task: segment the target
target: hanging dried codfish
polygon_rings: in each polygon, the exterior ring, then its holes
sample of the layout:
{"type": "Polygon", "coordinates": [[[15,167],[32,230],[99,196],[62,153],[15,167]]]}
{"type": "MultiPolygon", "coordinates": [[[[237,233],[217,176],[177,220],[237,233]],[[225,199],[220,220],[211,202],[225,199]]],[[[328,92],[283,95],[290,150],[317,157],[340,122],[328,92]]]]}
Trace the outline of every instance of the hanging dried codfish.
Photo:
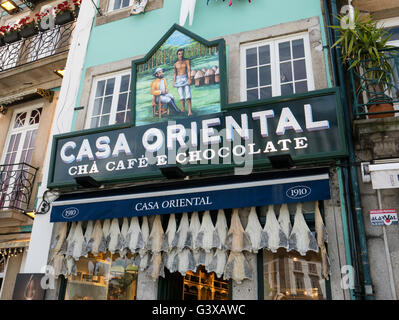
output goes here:
{"type": "Polygon", "coordinates": [[[60,226],[60,228],[52,244],[51,245],[51,249],[54,249],[54,255],[59,255],[64,254],[66,253],[67,245],[66,237],[67,235],[68,223],[64,222],[56,224],[60,226]]]}
{"type": "Polygon", "coordinates": [[[142,219],[141,231],[143,242],[143,248],[138,250],[140,257],[144,257],[148,251],[147,252],[146,246],[149,236],[149,227],[148,218],[147,216],[143,216],[142,219]]]}
{"type": "Polygon", "coordinates": [[[224,250],[220,249],[216,249],[215,253],[212,258],[206,270],[209,272],[215,272],[216,274],[219,278],[223,275],[226,264],[228,257],[228,253],[224,250]]]}
{"type": "Polygon", "coordinates": [[[105,240],[100,220],[96,220],[89,242],[87,244],[87,251],[93,253],[91,254],[96,255],[100,252],[106,253],[104,252],[106,251],[105,244],[105,240]]]}
{"type": "Polygon", "coordinates": [[[163,251],[168,252],[172,250],[173,248],[172,244],[174,239],[176,235],[176,231],[177,227],[176,221],[175,214],[170,214],[167,228],[164,234],[162,248],[163,251]]]}
{"type": "Polygon", "coordinates": [[[243,228],[238,214],[238,209],[234,209],[232,214],[230,227],[227,234],[225,242],[225,248],[234,252],[242,252],[243,250],[250,251],[251,249],[251,241],[248,235],[243,228]]]}
{"type": "Polygon", "coordinates": [[[286,236],[287,240],[289,238],[292,228],[290,217],[290,215],[287,204],[282,204],[280,208],[279,214],[278,221],[282,230],[286,236]]]}
{"type": "Polygon", "coordinates": [[[160,215],[156,215],[153,223],[151,232],[148,239],[146,246],[147,250],[151,251],[152,254],[158,253],[162,251],[162,248],[164,233],[162,226],[161,219],[160,215]]]}
{"type": "Polygon", "coordinates": [[[50,263],[50,265],[52,265],[54,269],[54,276],[57,278],[61,275],[67,276],[67,271],[66,266],[65,259],[64,255],[60,255],[56,254],[57,255],[54,255],[50,263]]]}
{"type": "Polygon", "coordinates": [[[133,253],[140,249],[144,249],[144,242],[143,237],[140,226],[138,217],[136,216],[131,218],[130,226],[126,237],[127,245],[130,251],[133,253]]]}
{"type": "Polygon", "coordinates": [[[223,279],[226,280],[232,279],[240,285],[244,279],[252,279],[252,269],[249,264],[242,252],[230,252],[224,271],[223,279]]]}
{"type": "Polygon", "coordinates": [[[178,267],[177,262],[178,262],[175,258],[179,251],[177,248],[173,248],[173,249],[163,253],[163,258],[165,267],[172,273],[178,271],[178,267]]]}
{"type": "Polygon", "coordinates": [[[72,222],[68,235],[66,239],[67,250],[66,251],[66,255],[71,256],[73,251],[72,242],[74,234],[76,228],[77,222],[72,222]]]}
{"type": "Polygon", "coordinates": [[[124,217],[123,220],[121,230],[121,235],[120,239],[121,243],[116,246],[119,248],[119,252],[121,257],[125,257],[128,251],[128,245],[127,238],[129,227],[129,222],[128,218],[124,217]]]}
{"type": "Polygon", "coordinates": [[[199,231],[200,233],[201,224],[199,218],[198,212],[194,212],[191,214],[189,230],[191,235],[191,239],[192,243],[191,244],[191,248],[195,250],[198,246],[197,247],[196,241],[199,231]]]}
{"type": "Polygon", "coordinates": [[[143,251],[143,254],[141,255],[137,255],[136,259],[136,263],[138,266],[140,271],[145,271],[149,265],[151,261],[152,256],[151,252],[147,251],[143,251]]]}
{"type": "Polygon", "coordinates": [[[260,223],[256,212],[256,208],[255,207],[251,207],[250,212],[248,218],[248,222],[245,231],[249,235],[250,241],[251,239],[252,252],[257,253],[260,248],[261,250],[262,228],[262,227],[260,223]]]}
{"type": "Polygon", "coordinates": [[[294,250],[298,252],[304,256],[309,251],[313,251],[318,252],[317,242],[315,238],[307,225],[302,212],[302,203],[298,203],[297,206],[294,223],[289,240],[289,251],[294,250]]]}
{"type": "Polygon", "coordinates": [[[75,261],[73,257],[72,256],[68,256],[65,258],[66,262],[66,275],[68,276],[72,274],[73,275],[77,275],[77,269],[75,261]]]}
{"type": "Polygon", "coordinates": [[[173,241],[172,244],[173,247],[177,247],[180,251],[184,249],[186,247],[191,248],[192,242],[192,238],[191,233],[189,229],[189,224],[188,215],[187,213],[183,213],[183,214],[180,221],[179,227],[176,233],[176,236],[173,241]]]}
{"type": "Polygon", "coordinates": [[[217,220],[215,226],[215,228],[217,232],[219,237],[220,243],[219,249],[220,249],[224,248],[224,244],[227,236],[228,229],[227,222],[224,211],[225,210],[221,209],[219,210],[218,211],[217,220]]]}
{"type": "Polygon", "coordinates": [[[194,258],[190,249],[188,248],[184,248],[183,250],[178,252],[178,253],[175,257],[173,264],[177,266],[177,271],[184,277],[187,271],[191,271],[195,272],[196,268],[194,258]]]}
{"type": "Polygon", "coordinates": [[[86,245],[83,233],[82,224],[80,220],[76,225],[75,231],[72,240],[71,246],[72,250],[71,254],[75,260],[80,260],[78,259],[82,256],[87,256],[86,245]]]}
{"type": "Polygon", "coordinates": [[[213,224],[209,211],[205,211],[202,217],[202,223],[195,242],[197,248],[202,248],[205,252],[209,253],[212,248],[216,248],[220,247],[220,240],[217,232],[213,224]]]}
{"type": "Polygon", "coordinates": [[[328,279],[330,271],[330,265],[329,258],[327,254],[327,250],[325,245],[328,241],[328,237],[326,228],[323,222],[318,204],[318,200],[315,203],[315,226],[317,237],[317,242],[318,246],[320,249],[322,260],[322,274],[325,279],[328,279]]]}
{"type": "Polygon", "coordinates": [[[262,232],[262,246],[267,248],[273,252],[277,252],[277,249],[281,247],[286,248],[288,247],[288,240],[285,234],[281,228],[279,223],[275,215],[274,208],[273,204],[266,207],[261,207],[261,210],[265,210],[267,208],[266,218],[266,222],[262,232]]]}
{"type": "Polygon", "coordinates": [[[109,219],[105,219],[103,223],[103,231],[105,242],[105,246],[107,250],[109,245],[110,239],[110,234],[111,224],[111,220],[109,219]]]}
{"type": "Polygon", "coordinates": [[[90,239],[94,228],[94,225],[93,220],[89,220],[87,223],[85,232],[84,233],[84,237],[87,244],[90,239]]]}
{"type": "Polygon", "coordinates": [[[209,252],[207,252],[203,249],[198,249],[198,256],[196,261],[196,265],[204,265],[205,269],[207,269],[209,265],[213,258],[216,249],[210,249],[209,252]]]}
{"type": "Polygon", "coordinates": [[[164,270],[164,263],[162,258],[162,254],[161,252],[157,252],[157,253],[152,254],[151,260],[147,269],[147,274],[151,276],[151,277],[154,282],[158,280],[159,276],[163,277],[164,278],[165,277],[164,270]]]}
{"type": "Polygon", "coordinates": [[[111,222],[110,230],[109,233],[109,237],[108,250],[113,254],[121,249],[122,242],[121,239],[121,232],[120,230],[118,218],[113,218],[111,222]]]}

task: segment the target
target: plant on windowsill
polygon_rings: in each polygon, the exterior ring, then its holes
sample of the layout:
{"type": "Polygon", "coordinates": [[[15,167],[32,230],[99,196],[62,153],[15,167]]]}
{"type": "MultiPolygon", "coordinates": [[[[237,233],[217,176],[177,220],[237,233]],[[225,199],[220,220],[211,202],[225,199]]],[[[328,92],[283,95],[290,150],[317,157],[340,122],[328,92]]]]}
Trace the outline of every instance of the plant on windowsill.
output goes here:
{"type": "Polygon", "coordinates": [[[22,18],[18,23],[19,28],[21,36],[24,38],[27,38],[37,34],[39,30],[36,22],[35,19],[31,19],[28,15],[28,17],[22,18]]]}
{"type": "MultiPolygon", "coordinates": [[[[346,15],[339,17],[340,26],[329,26],[340,31],[339,37],[332,47],[339,45],[341,46],[343,64],[349,65],[348,70],[353,68],[360,77],[360,89],[366,90],[368,97],[368,112],[375,112],[394,111],[392,99],[389,95],[393,85],[393,76],[392,67],[388,60],[384,50],[391,48],[387,43],[391,35],[383,28],[378,26],[376,21],[372,17],[362,18],[358,10],[355,10],[354,14],[353,21],[346,15]]],[[[392,117],[394,113],[385,113],[376,115],[369,115],[369,118],[392,117]]]]}
{"type": "Polygon", "coordinates": [[[35,14],[35,17],[39,31],[44,32],[48,30],[48,27],[47,29],[42,26],[42,21],[46,23],[44,24],[49,24],[45,21],[50,18],[50,9],[47,9],[45,10],[35,14]]]}
{"type": "Polygon", "coordinates": [[[68,1],[64,1],[56,6],[55,8],[54,6],[56,16],[55,19],[55,24],[57,25],[61,25],[65,24],[74,20],[74,17],[71,5],[68,1]]]}
{"type": "Polygon", "coordinates": [[[6,25],[8,26],[2,26],[2,31],[4,34],[4,42],[9,44],[20,40],[21,38],[21,34],[20,36],[19,30],[17,25],[11,26],[6,25]]]}
{"type": "Polygon", "coordinates": [[[78,17],[81,3],[81,0],[73,0],[74,8],[74,15],[76,19],[78,17]]]}

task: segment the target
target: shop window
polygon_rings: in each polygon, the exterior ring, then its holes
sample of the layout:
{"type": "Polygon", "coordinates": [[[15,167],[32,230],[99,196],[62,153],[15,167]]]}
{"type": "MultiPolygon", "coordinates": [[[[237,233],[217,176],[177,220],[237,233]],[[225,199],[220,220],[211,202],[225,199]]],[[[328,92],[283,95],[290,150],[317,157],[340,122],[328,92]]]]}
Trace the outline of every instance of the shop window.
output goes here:
{"type": "Polygon", "coordinates": [[[314,89],[309,42],[307,34],[292,37],[259,42],[248,44],[241,46],[241,86],[242,90],[241,95],[242,100],[245,101],[270,98],[276,96],[307,92],[314,89]]]}
{"type": "Polygon", "coordinates": [[[91,92],[91,96],[89,104],[89,116],[86,124],[86,128],[92,128],[101,127],[109,125],[125,123],[130,121],[130,71],[128,72],[120,73],[105,77],[98,78],[94,81],[91,92]]]}
{"type": "Polygon", "coordinates": [[[70,275],[68,278],[65,296],[65,300],[136,300],[136,286],[137,282],[138,268],[130,263],[130,257],[121,258],[118,253],[113,255],[109,253],[105,255],[101,254],[97,256],[89,254],[87,258],[80,258],[76,263],[76,275],[70,275]]]}

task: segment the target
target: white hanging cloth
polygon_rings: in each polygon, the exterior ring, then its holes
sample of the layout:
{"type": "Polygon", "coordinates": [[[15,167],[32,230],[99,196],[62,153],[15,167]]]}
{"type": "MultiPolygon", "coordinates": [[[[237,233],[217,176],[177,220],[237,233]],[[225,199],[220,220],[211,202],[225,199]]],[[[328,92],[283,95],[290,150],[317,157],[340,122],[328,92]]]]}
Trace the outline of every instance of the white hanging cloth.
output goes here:
{"type": "Polygon", "coordinates": [[[191,27],[193,20],[194,12],[195,10],[196,0],[182,0],[181,2],[181,6],[179,24],[180,26],[184,26],[185,23],[188,15],[189,15],[189,24],[191,27]]]}

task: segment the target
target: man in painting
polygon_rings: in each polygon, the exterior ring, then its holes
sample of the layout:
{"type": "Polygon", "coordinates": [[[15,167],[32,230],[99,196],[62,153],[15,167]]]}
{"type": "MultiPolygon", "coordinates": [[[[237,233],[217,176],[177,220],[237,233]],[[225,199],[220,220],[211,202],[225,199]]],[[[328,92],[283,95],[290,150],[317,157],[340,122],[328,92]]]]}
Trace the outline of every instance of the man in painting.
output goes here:
{"type": "Polygon", "coordinates": [[[153,75],[156,79],[152,82],[151,89],[151,93],[153,96],[156,104],[158,104],[160,98],[161,103],[164,104],[168,105],[170,109],[176,113],[180,113],[182,112],[177,106],[175,103],[173,95],[169,94],[168,92],[166,80],[164,77],[164,73],[162,68],[156,68],[156,69],[153,74],[153,75]]]}
{"type": "Polygon", "coordinates": [[[177,52],[177,60],[174,65],[174,80],[173,84],[178,90],[180,98],[181,108],[182,112],[185,112],[185,101],[187,101],[188,111],[188,116],[192,116],[191,93],[190,89],[191,81],[191,68],[189,59],[184,58],[184,49],[178,49],[177,52]]]}

